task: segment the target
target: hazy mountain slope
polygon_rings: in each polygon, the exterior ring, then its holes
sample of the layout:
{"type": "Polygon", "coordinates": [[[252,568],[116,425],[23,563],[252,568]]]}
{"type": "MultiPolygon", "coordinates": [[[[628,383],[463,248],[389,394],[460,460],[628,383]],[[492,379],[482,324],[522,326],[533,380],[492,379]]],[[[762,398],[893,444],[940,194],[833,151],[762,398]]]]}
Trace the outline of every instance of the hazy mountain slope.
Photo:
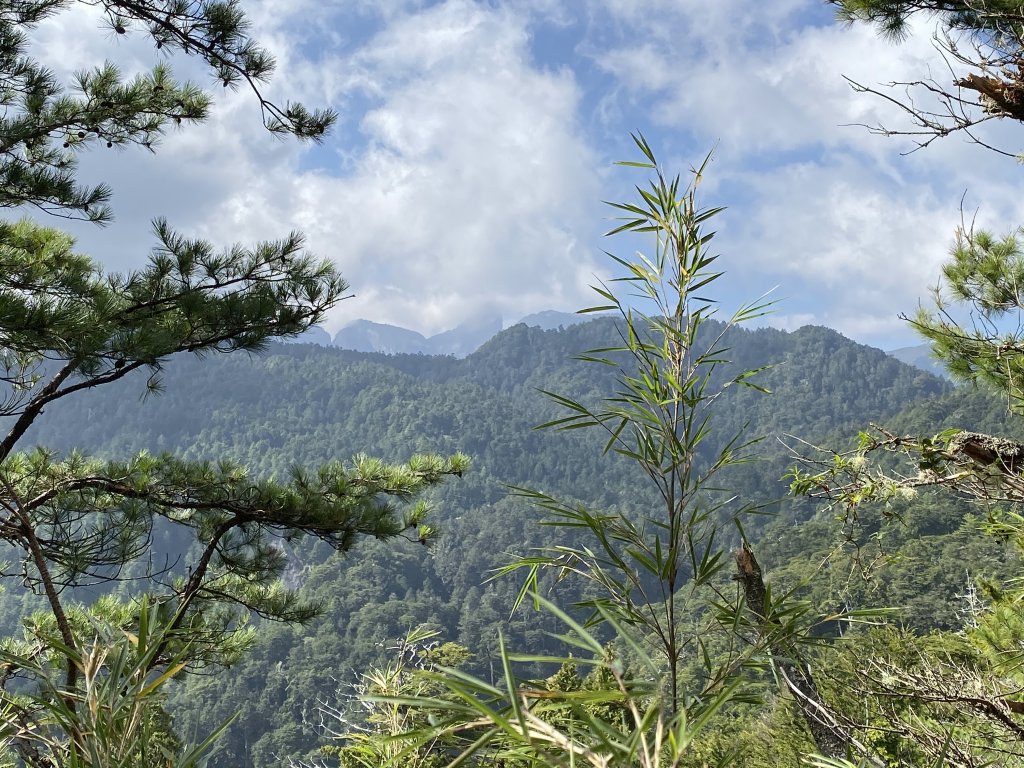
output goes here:
{"type": "Polygon", "coordinates": [[[547,310],[530,314],[520,319],[517,324],[521,324],[531,327],[535,326],[545,330],[555,330],[591,320],[593,315],[564,312],[553,310],[547,310]]]}
{"type": "Polygon", "coordinates": [[[335,346],[353,351],[378,352],[388,354],[423,353],[427,346],[427,338],[418,332],[392,325],[363,320],[357,320],[337,332],[331,342],[335,346]]]}
{"type": "Polygon", "coordinates": [[[417,332],[397,326],[365,320],[358,320],[341,329],[330,344],[343,349],[366,352],[378,352],[386,354],[417,354],[465,357],[502,330],[502,320],[499,315],[473,318],[453,328],[427,337],[417,332]]]}
{"type": "Polygon", "coordinates": [[[949,378],[947,371],[932,355],[932,349],[930,344],[926,343],[918,345],[891,350],[886,353],[900,361],[943,378],[949,378]]]}

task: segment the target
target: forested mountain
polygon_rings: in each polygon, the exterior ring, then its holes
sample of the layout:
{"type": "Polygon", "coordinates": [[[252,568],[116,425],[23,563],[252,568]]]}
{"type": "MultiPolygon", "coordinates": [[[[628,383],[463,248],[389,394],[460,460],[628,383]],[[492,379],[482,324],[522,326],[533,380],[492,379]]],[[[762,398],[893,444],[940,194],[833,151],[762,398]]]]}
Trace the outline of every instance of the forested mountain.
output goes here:
{"type": "MultiPolygon", "coordinates": [[[[557,454],[574,439],[559,434],[533,432],[531,427],[559,413],[540,390],[559,391],[579,398],[606,393],[612,378],[601,366],[581,364],[572,357],[616,339],[616,324],[607,318],[558,331],[520,325],[507,329],[466,359],[412,355],[378,355],[304,345],[273,346],[265,355],[175,359],[159,374],[160,393],[149,392],[143,373],[51,407],[28,434],[31,441],[64,450],[78,446],[117,455],[141,449],[181,451],[190,457],[232,455],[259,473],[286,473],[290,467],[363,452],[389,458],[405,457],[419,450],[463,450],[474,456],[474,477],[451,487],[463,494],[467,485],[500,488],[503,482],[537,482],[554,477],[581,497],[592,498],[596,489],[614,495],[621,486],[606,479],[589,478],[574,456],[574,472],[559,473],[559,456],[551,456],[554,466],[535,460],[545,448],[557,454]]],[[[771,329],[732,332],[729,339],[735,369],[769,367],[757,380],[779,396],[766,398],[753,391],[737,390],[732,419],[721,431],[730,435],[748,423],[752,435],[802,434],[821,435],[836,428],[861,424],[866,417],[886,418],[921,398],[947,391],[946,383],[823,328],[807,327],[792,333],[771,329]]],[[[606,462],[598,456],[585,459],[606,474],[606,462]]]]}
{"type": "MultiPolygon", "coordinates": [[[[65,451],[77,447],[114,455],[172,450],[190,458],[235,457],[256,473],[286,475],[294,465],[311,465],[361,452],[401,461],[417,451],[466,452],[474,459],[471,473],[434,494],[435,518],[443,534],[434,546],[364,543],[350,557],[333,557],[301,541],[283,542],[293,562],[289,577],[324,602],[325,613],[306,627],[262,624],[257,648],[226,676],[192,678],[179,685],[172,705],[185,735],[203,733],[241,709],[217,759],[221,765],[278,765],[285,756],[305,755],[319,744],[317,703],[332,699],[393,640],[419,624],[430,624],[476,653],[479,665],[494,657],[498,626],[535,651],[548,645],[546,619],[524,611],[505,624],[518,586],[514,579],[487,580],[494,567],[551,539],[551,530],[535,524],[542,514],[508,492],[509,486],[525,486],[626,513],[644,503],[628,463],[602,455],[603,439],[595,431],[561,432],[533,428],[561,414],[542,389],[588,401],[609,393],[612,383],[607,367],[573,360],[574,355],[615,341],[620,327],[609,318],[553,331],[519,325],[504,331],[467,358],[359,353],[310,345],[274,345],[262,355],[175,359],[161,372],[159,393],[147,394],[145,377],[131,378],[50,408],[29,434],[32,441],[65,451]]],[[[853,586],[837,569],[824,580],[813,571],[835,543],[834,524],[807,501],[786,501],[782,476],[791,461],[781,440],[789,434],[814,443],[848,438],[873,420],[909,430],[949,426],[1006,433],[1005,408],[982,393],[961,389],[825,328],[806,327],[791,333],[770,329],[729,331],[729,358],[742,370],[769,366],[757,379],[772,395],[741,388],[730,390],[711,439],[721,442],[740,432],[763,439],[751,449],[761,459],[730,472],[729,485],[770,514],[744,521],[778,583],[805,581],[816,599],[907,606],[907,621],[923,628],[956,624],[955,596],[965,585],[964,561],[998,568],[1003,556],[999,546],[964,527],[965,510],[952,502],[916,504],[904,537],[885,542],[889,552],[927,565],[880,571],[872,582],[853,586]]],[[[871,539],[869,521],[857,535],[871,539]]]]}

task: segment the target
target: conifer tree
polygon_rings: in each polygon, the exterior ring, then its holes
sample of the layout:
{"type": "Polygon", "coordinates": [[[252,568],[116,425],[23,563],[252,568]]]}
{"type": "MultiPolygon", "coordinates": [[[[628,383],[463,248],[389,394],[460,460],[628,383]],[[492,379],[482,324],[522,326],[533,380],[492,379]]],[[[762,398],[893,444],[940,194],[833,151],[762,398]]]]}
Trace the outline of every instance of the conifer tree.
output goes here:
{"type": "MultiPolygon", "coordinates": [[[[243,626],[248,615],[302,622],[318,610],[279,580],[287,561],[279,537],[312,536],[343,552],[361,536],[428,539],[434,532],[423,520],[426,506],[410,502],[420,491],[466,469],[466,457],[415,456],[396,466],[363,456],[274,479],[253,478],[228,458],[204,463],[142,454],[115,461],[30,445],[30,426],[52,403],[141,372],[140,391],[159,389],[160,369],[173,355],[262,350],[271,339],[297,336],[322,319],[348,288],[331,263],[308,255],[297,232],[276,241],[223,248],[178,234],[162,219],[155,223],[156,245],[146,264],[126,274],[106,274],[62,232],[29,219],[0,221],[0,539],[8,546],[7,587],[25,586],[39,594],[48,610],[26,622],[25,638],[6,640],[0,653],[0,763],[10,757],[30,766],[137,765],[144,754],[158,686],[185,669],[233,660],[253,637],[243,626]],[[163,526],[190,533],[194,558],[173,572],[151,552],[154,533],[163,526]],[[140,596],[122,602],[107,597],[88,607],[74,602],[71,589],[148,575],[140,596]]],[[[30,36],[42,19],[70,8],[72,0],[1,0],[0,22],[0,208],[39,211],[102,223],[110,221],[109,187],[83,185],[76,177],[76,154],[88,146],[140,145],[153,151],[167,126],[204,120],[212,97],[196,85],[176,81],[166,61],[129,80],[107,61],[63,84],[29,49],[30,36]]],[[[334,122],[335,113],[290,103],[278,107],[259,91],[273,69],[273,57],[247,35],[247,22],[238,0],[100,0],[88,3],[102,12],[113,35],[145,34],[154,44],[154,59],[173,52],[203,59],[218,85],[251,87],[269,131],[317,141],[334,122]]],[[[146,765],[194,764],[199,755],[163,747],[146,765]]]]}
{"type": "Polygon", "coordinates": [[[0,5],[0,177],[0,207],[35,206],[52,213],[104,223],[110,219],[110,187],[80,185],[75,176],[77,153],[98,145],[110,148],[136,144],[153,151],[168,126],[200,122],[207,117],[212,96],[194,83],[176,81],[166,57],[177,53],[198,57],[208,64],[213,81],[225,88],[251,87],[262,108],[264,123],[270,132],[318,141],[337,119],[330,109],[310,109],[292,101],[280,107],[264,97],[260,89],[274,71],[274,57],[248,35],[248,23],[238,0],[80,0],[101,10],[111,35],[145,35],[153,42],[155,64],[150,72],[128,79],[109,61],[77,74],[73,83],[61,83],[45,63],[29,54],[29,36],[41,21],[74,5],[74,0],[4,0],[0,5]]]}
{"type": "Polygon", "coordinates": [[[910,33],[910,22],[915,17],[932,16],[941,24],[935,35],[936,47],[945,61],[943,67],[935,69],[949,74],[937,79],[924,72],[918,80],[888,83],[890,89],[898,89],[897,96],[862,83],[852,83],[855,91],[873,93],[899,106],[909,126],[869,126],[872,131],[885,135],[909,136],[920,149],[951,133],[962,133],[975,143],[1009,156],[1019,155],[1020,148],[1004,149],[989,142],[979,128],[984,122],[1005,118],[1024,122],[1024,70],[1021,65],[1024,52],[1024,8],[1015,0],[829,0],[838,10],[839,19],[848,23],[870,23],[886,36],[898,42],[910,33]]]}

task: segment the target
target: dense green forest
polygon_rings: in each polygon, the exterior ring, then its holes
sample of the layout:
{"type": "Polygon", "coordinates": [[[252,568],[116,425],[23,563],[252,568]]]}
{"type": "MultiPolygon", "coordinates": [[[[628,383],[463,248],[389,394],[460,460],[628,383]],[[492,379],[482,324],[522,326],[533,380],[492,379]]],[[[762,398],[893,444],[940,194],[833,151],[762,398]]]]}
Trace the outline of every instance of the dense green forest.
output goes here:
{"type": "MultiPolygon", "coordinates": [[[[0,207],[32,215],[0,220],[0,760],[1,768],[328,768],[711,768],[1021,765],[1024,505],[1024,237],[985,231],[960,221],[933,299],[908,320],[957,385],[816,326],[788,332],[763,327],[774,302],[739,304],[727,320],[713,226],[724,209],[703,199],[714,152],[684,173],[664,167],[642,132],[631,133],[630,198],[611,202],[611,234],[649,240],[630,257],[607,251],[611,272],[594,280],[592,321],[553,331],[513,326],[464,358],[359,353],[299,344],[351,294],[336,262],[309,254],[299,231],[254,243],[215,244],[154,218],[150,256],[120,272],[78,251],[74,237],[33,215],[109,224],[113,189],[78,167],[84,150],[155,149],[168,130],[209,120],[222,89],[246,91],[268,134],[318,144],[341,121],[334,109],[272,99],[275,56],[248,35],[254,25],[238,0],[0,0],[0,207]],[[73,23],[73,6],[107,29],[110,40],[143,41],[117,64],[97,58],[75,74],[54,66],[53,16],[73,23]],[[175,78],[178,68],[212,77],[213,89],[175,78]]],[[[955,132],[991,151],[975,128],[999,117],[1022,123],[1024,15],[1004,0],[831,0],[843,22],[869,24],[897,43],[915,30],[910,18],[923,14],[939,21],[934,42],[954,78],[907,83],[902,109],[912,136],[918,150],[955,132]],[[940,102],[939,113],[912,100],[918,86],[940,102]]],[[[576,239],[576,212],[566,220],[527,221],[576,239]]],[[[445,250],[433,241],[415,257],[445,250]]]]}
{"type": "MultiPolygon", "coordinates": [[[[577,499],[596,508],[628,514],[643,504],[632,466],[620,457],[602,454],[603,439],[598,434],[533,429],[558,411],[542,389],[594,400],[614,385],[604,368],[574,360],[574,355],[615,342],[622,327],[609,318],[554,331],[516,325],[467,358],[364,354],[308,345],[277,345],[261,355],[172,360],[162,371],[162,392],[150,394],[141,375],[49,408],[28,438],[65,451],[78,448],[116,455],[139,451],[172,451],[193,459],[235,457],[257,473],[286,475],[295,463],[314,464],[364,451],[398,462],[425,448],[470,454],[472,471],[429,495],[441,536],[430,545],[365,542],[346,555],[333,555],[309,540],[281,541],[290,558],[286,578],[323,603],[325,613],[304,627],[262,621],[255,650],[233,666],[229,675],[197,676],[180,682],[170,699],[177,722],[185,734],[202,734],[240,710],[215,759],[218,765],[270,766],[314,752],[323,741],[317,705],[345,694],[360,671],[387,656],[387,645],[423,624],[474,653],[466,668],[490,678],[499,627],[517,644],[540,651],[551,647],[552,620],[525,607],[509,619],[519,584],[514,577],[488,580],[495,568],[562,533],[536,524],[545,514],[509,492],[509,486],[524,486],[577,499]]],[[[824,328],[806,327],[794,332],[732,329],[725,338],[732,370],[769,367],[759,379],[772,395],[735,388],[721,406],[715,441],[739,432],[763,438],[753,449],[758,460],[730,469],[726,484],[757,504],[762,512],[743,521],[773,584],[803,584],[817,605],[899,607],[900,622],[918,632],[960,627],[961,595],[974,578],[1005,573],[1006,547],[982,535],[969,505],[931,496],[903,504],[903,521],[878,539],[879,521],[863,520],[855,532],[862,559],[884,553],[888,563],[860,579],[857,558],[835,547],[841,539],[834,516],[806,500],[785,498],[792,437],[823,444],[846,442],[871,420],[909,433],[948,427],[1007,433],[1006,404],[976,389],[952,385],[824,328]]],[[[174,562],[173,541],[148,557],[174,562]]],[[[566,583],[557,592],[566,604],[577,596],[566,583]]]]}

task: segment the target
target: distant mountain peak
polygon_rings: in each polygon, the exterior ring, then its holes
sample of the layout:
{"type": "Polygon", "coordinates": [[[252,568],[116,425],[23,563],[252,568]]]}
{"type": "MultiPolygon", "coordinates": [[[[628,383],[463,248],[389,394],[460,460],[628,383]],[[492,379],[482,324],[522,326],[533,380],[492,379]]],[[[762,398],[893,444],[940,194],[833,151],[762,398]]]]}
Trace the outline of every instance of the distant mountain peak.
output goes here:
{"type": "Polygon", "coordinates": [[[312,325],[304,332],[296,337],[280,339],[285,343],[308,344],[314,344],[320,346],[329,346],[332,340],[331,336],[325,329],[318,325],[312,325]]]}
{"type": "Polygon", "coordinates": [[[539,327],[544,330],[556,330],[563,327],[567,327],[590,320],[591,316],[553,310],[546,310],[530,314],[519,320],[517,324],[522,324],[532,327],[539,327]]]}
{"type": "Polygon", "coordinates": [[[351,350],[367,352],[380,352],[388,354],[395,354],[423,352],[427,339],[418,332],[396,326],[361,319],[355,321],[342,329],[335,335],[331,345],[351,350]]]}
{"type": "Polygon", "coordinates": [[[950,375],[943,365],[932,356],[932,347],[930,343],[923,344],[886,351],[886,354],[911,366],[946,379],[950,379],[950,375]]]}
{"type": "Polygon", "coordinates": [[[502,318],[498,315],[481,315],[465,321],[454,328],[427,337],[417,332],[398,326],[366,320],[357,320],[341,329],[334,337],[332,346],[363,352],[375,352],[389,354],[417,354],[465,357],[502,330],[502,318]]]}

